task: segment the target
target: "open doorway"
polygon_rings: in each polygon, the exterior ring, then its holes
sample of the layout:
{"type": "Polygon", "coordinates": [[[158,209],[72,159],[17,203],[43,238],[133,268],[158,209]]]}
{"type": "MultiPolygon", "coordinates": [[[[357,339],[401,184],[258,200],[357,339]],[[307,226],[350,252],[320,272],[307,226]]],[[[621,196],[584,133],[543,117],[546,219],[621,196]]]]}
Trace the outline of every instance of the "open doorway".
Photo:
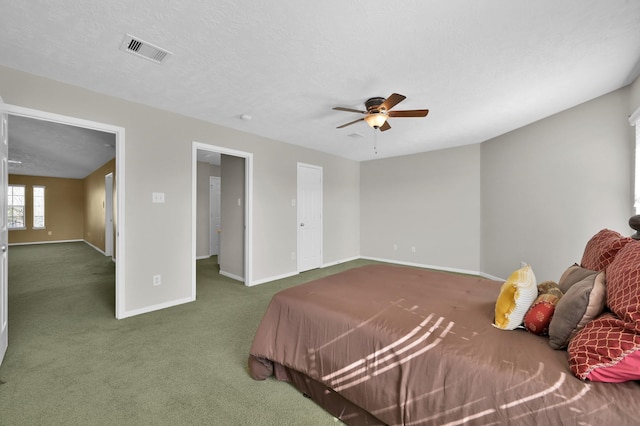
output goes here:
{"type": "Polygon", "coordinates": [[[109,134],[114,141],[116,170],[115,171],[115,182],[112,188],[116,195],[116,211],[115,217],[119,219],[116,223],[114,248],[118,259],[115,266],[115,318],[122,318],[126,317],[124,297],[125,293],[124,270],[124,245],[125,237],[123,228],[125,183],[124,178],[124,153],[125,133],[124,128],[102,123],[26,108],[8,104],[0,103],[0,110],[8,114],[9,118],[8,132],[9,136],[9,145],[11,145],[12,130],[11,121],[13,117],[20,120],[29,119],[44,123],[49,123],[60,126],[68,126],[75,129],[86,129],[109,134]]]}
{"type": "Polygon", "coordinates": [[[193,141],[192,154],[192,209],[193,295],[196,291],[196,275],[195,270],[196,260],[211,255],[211,232],[218,232],[219,242],[218,263],[220,267],[220,274],[242,282],[248,286],[252,283],[251,267],[252,192],[252,154],[222,147],[205,144],[193,141]],[[210,197],[211,185],[210,175],[202,168],[214,171],[219,167],[220,197],[220,232],[212,225],[210,197]],[[219,157],[217,164],[211,165],[211,158],[219,157]],[[198,181],[202,183],[198,192],[198,181]]]}

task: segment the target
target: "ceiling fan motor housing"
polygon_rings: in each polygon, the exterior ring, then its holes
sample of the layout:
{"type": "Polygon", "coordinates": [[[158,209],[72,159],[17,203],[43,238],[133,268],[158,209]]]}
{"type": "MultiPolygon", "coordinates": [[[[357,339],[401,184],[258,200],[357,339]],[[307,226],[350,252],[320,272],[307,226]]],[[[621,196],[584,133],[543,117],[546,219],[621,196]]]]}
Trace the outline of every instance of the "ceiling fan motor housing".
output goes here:
{"type": "Polygon", "coordinates": [[[382,104],[385,100],[385,98],[379,97],[374,97],[369,99],[364,103],[368,112],[378,112],[378,109],[382,104]]]}

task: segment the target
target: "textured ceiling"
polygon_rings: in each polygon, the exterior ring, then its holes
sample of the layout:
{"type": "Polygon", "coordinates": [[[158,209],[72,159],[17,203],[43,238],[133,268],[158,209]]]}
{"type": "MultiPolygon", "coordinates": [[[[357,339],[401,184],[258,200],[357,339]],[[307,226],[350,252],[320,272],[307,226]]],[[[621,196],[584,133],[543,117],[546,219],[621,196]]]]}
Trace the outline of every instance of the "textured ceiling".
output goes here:
{"type": "Polygon", "coordinates": [[[4,2],[0,11],[0,61],[2,65],[263,136],[357,160],[388,157],[481,142],[630,84],[640,71],[640,1],[634,0],[463,0],[444,1],[326,0],[321,2],[201,0],[174,2],[110,0],[34,0],[4,2]],[[361,109],[367,97],[386,97],[395,91],[408,97],[394,109],[430,108],[427,118],[395,118],[390,121],[392,129],[377,135],[378,155],[373,151],[374,133],[363,121],[340,130],[335,127],[358,118],[356,114],[331,110],[335,106],[361,109]],[[124,52],[119,47],[127,33],[174,53],[161,65],[124,52]],[[252,116],[252,120],[240,120],[242,113],[252,116]],[[363,137],[348,137],[357,132],[363,137]]]}
{"type": "Polygon", "coordinates": [[[9,138],[9,173],[22,175],[41,176],[82,179],[115,157],[115,134],[24,117],[11,115],[8,120],[9,138]]]}

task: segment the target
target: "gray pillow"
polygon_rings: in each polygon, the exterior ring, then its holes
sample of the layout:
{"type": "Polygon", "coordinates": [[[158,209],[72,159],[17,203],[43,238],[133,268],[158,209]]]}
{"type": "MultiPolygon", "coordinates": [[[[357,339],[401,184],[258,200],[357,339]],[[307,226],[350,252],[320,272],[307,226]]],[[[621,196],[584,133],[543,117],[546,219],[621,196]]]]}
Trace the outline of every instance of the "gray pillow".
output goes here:
{"type": "Polygon", "coordinates": [[[601,272],[586,276],[581,280],[570,286],[566,292],[556,305],[554,313],[549,326],[549,343],[552,348],[557,349],[562,349],[566,347],[573,336],[589,322],[597,317],[603,312],[606,300],[606,290],[605,273],[601,272]]]}
{"type": "Polygon", "coordinates": [[[564,294],[568,291],[570,287],[586,278],[591,276],[595,276],[598,272],[583,268],[578,265],[579,264],[574,264],[567,269],[562,275],[559,280],[558,285],[564,294]]]}

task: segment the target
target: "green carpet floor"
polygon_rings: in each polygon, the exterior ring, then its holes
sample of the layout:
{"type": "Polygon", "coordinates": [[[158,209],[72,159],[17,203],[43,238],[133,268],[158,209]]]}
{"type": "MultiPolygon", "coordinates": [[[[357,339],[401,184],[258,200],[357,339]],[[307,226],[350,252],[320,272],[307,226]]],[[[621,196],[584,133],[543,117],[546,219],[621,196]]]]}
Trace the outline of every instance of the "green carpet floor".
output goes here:
{"type": "Polygon", "coordinates": [[[360,260],[308,272],[289,278],[249,288],[218,274],[215,258],[197,261],[197,301],[187,304],[122,320],[114,319],[115,293],[114,263],[83,242],[9,247],[9,347],[0,370],[0,425],[310,425],[337,424],[336,420],[288,384],[271,379],[257,383],[249,377],[246,366],[248,353],[254,333],[272,295],[279,290],[307,281],[371,262],[360,260]]]}

